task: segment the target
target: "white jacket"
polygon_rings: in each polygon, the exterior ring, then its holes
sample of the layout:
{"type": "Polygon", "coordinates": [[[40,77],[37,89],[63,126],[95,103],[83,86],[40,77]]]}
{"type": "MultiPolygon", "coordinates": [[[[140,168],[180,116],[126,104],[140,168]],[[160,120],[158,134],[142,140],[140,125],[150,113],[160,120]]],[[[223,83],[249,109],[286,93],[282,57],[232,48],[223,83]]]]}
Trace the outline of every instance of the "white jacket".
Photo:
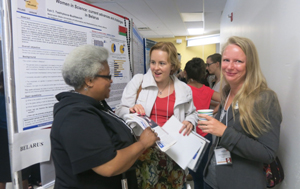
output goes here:
{"type": "MultiPolygon", "coordinates": [[[[124,115],[130,113],[129,108],[133,107],[136,104],[140,104],[144,107],[146,116],[150,116],[153,107],[158,93],[158,88],[152,74],[150,68],[145,75],[141,74],[136,74],[127,85],[124,90],[121,100],[121,104],[116,107],[116,114],[124,119],[124,115]],[[137,100],[136,99],[137,92],[141,84],[142,89],[137,100]]],[[[175,94],[174,114],[177,119],[182,122],[182,121],[186,120],[190,122],[194,125],[194,129],[197,124],[198,118],[195,107],[193,101],[192,92],[189,86],[179,80],[175,76],[171,76],[174,82],[175,94]]]]}

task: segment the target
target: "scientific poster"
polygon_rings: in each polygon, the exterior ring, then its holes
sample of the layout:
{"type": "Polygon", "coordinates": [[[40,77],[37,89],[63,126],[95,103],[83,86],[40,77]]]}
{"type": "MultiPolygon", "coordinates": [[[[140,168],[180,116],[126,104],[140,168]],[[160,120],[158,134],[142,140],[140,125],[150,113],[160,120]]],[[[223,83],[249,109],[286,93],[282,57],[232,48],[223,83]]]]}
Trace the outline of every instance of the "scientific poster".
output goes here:
{"type": "Polygon", "coordinates": [[[155,45],[158,42],[152,41],[154,40],[150,40],[146,38],[144,40],[144,53],[145,59],[144,57],[145,67],[145,74],[148,71],[150,62],[150,51],[151,47],[155,45]]]}
{"type": "Polygon", "coordinates": [[[133,22],[132,32],[133,30],[133,41],[132,45],[133,51],[132,49],[133,59],[133,75],[140,73],[145,73],[144,55],[144,49],[143,38],[141,34],[139,32],[135,24],[133,22]]]}
{"type": "Polygon", "coordinates": [[[53,118],[53,106],[56,102],[55,95],[63,91],[67,91],[73,89],[66,85],[62,77],[61,70],[65,57],[71,50],[80,45],[89,44],[106,47],[110,53],[108,61],[113,79],[110,96],[108,103],[111,107],[115,107],[120,101],[123,89],[130,78],[129,63],[126,34],[127,35],[128,20],[119,15],[85,3],[80,1],[64,0],[17,0],[12,2],[12,28],[14,59],[14,67],[18,126],[19,132],[26,130],[51,126],[53,118]]]}

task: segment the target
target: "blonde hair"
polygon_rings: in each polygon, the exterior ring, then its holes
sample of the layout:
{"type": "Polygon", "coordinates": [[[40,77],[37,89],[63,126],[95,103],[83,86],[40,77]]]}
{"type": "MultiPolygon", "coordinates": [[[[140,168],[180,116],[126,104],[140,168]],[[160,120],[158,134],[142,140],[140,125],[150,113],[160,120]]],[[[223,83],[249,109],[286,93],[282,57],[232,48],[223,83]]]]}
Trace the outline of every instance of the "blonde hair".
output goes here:
{"type": "MultiPolygon", "coordinates": [[[[231,104],[236,104],[238,101],[238,109],[240,116],[240,122],[244,131],[253,136],[253,137],[257,137],[270,129],[270,123],[268,115],[268,111],[279,111],[279,116],[281,113],[280,106],[275,92],[268,88],[266,80],[262,73],[260,66],[258,54],[255,46],[251,40],[247,38],[233,36],[229,38],[222,48],[222,56],[227,46],[231,44],[239,46],[246,55],[246,75],[245,80],[241,88],[235,96],[231,104]],[[273,109],[270,110],[271,105],[273,109]]],[[[225,100],[230,90],[229,84],[226,84],[221,92],[221,103],[224,107],[225,100]]],[[[225,82],[227,83],[226,79],[221,72],[221,85],[225,82]]],[[[231,110],[234,111],[234,108],[231,110]]]]}
{"type": "Polygon", "coordinates": [[[169,42],[157,42],[150,50],[150,58],[153,51],[154,50],[160,50],[166,52],[168,55],[168,61],[171,62],[172,69],[170,75],[174,74],[176,72],[180,69],[181,65],[180,60],[179,62],[178,57],[177,50],[173,43],[169,42]]]}

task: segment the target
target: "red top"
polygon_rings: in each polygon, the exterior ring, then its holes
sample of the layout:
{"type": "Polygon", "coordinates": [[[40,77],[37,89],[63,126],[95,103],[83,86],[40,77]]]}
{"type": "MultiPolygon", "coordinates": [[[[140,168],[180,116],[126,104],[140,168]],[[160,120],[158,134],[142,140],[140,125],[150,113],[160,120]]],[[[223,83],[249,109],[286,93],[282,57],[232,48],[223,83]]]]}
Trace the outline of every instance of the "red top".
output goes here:
{"type": "Polygon", "coordinates": [[[159,126],[163,126],[168,119],[172,116],[174,112],[175,96],[175,89],[173,93],[169,95],[169,104],[168,103],[168,96],[163,98],[157,97],[155,103],[153,107],[149,118],[156,122],[159,126]],[[168,109],[168,116],[167,113],[167,103],[169,106],[168,109]]]}
{"type": "MultiPolygon", "coordinates": [[[[209,109],[212,96],[213,96],[214,90],[204,85],[200,88],[197,88],[193,86],[189,85],[192,91],[193,95],[193,101],[196,108],[196,110],[203,109],[209,109]]],[[[196,132],[202,136],[203,136],[207,135],[207,133],[203,133],[201,129],[197,127],[196,128],[196,132]]]]}

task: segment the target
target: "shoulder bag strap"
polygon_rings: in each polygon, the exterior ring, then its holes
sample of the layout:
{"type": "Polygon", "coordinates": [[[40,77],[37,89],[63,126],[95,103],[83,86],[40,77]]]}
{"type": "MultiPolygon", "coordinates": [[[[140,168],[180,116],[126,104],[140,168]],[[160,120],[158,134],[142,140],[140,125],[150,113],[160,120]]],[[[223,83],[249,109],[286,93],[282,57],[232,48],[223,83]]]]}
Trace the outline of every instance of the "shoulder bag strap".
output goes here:
{"type": "Polygon", "coordinates": [[[142,89],[143,77],[140,85],[137,91],[136,100],[136,102],[142,89]]]}

